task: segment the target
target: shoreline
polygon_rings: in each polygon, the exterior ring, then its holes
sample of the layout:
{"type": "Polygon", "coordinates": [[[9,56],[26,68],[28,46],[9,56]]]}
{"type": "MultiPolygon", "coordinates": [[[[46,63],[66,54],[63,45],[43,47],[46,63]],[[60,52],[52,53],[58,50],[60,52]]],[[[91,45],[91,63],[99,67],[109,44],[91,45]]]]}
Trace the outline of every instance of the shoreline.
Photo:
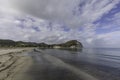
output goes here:
{"type": "MultiPolygon", "coordinates": [[[[76,62],[76,60],[74,61],[68,60],[63,58],[62,60],[61,58],[54,56],[50,55],[46,53],[42,52],[42,50],[39,51],[33,48],[29,48],[25,49],[24,48],[20,49],[15,49],[11,51],[13,51],[15,52],[9,52],[9,51],[11,50],[6,51],[10,53],[1,54],[0,57],[0,61],[3,61],[0,64],[0,80],[33,80],[32,78],[30,79],[30,76],[26,74],[27,70],[29,72],[30,69],[35,69],[30,66],[34,66],[34,59],[40,58],[44,58],[47,61],[54,66],[62,67],[76,75],[85,75],[81,78],[84,80],[89,80],[89,79],[90,78],[92,78],[92,80],[96,80],[95,78],[99,79],[100,80],[119,80],[120,78],[119,76],[120,70],[106,66],[99,65],[85,62],[84,61],[80,61],[76,62]],[[28,53],[32,51],[41,52],[33,55],[34,58],[30,57],[28,53]],[[40,53],[42,54],[41,55],[40,57],[36,55],[40,55],[40,53]],[[88,77],[89,77],[88,79],[86,79],[86,74],[87,76],[88,77]]],[[[47,72],[48,74],[52,72],[47,72]]],[[[31,53],[29,54],[33,54],[34,53],[31,53]]],[[[41,65],[40,65],[41,67],[43,66],[41,65]]],[[[5,49],[3,50],[5,51],[5,49]]],[[[46,68],[48,68],[47,66],[46,68]]]]}
{"type": "Polygon", "coordinates": [[[26,71],[29,66],[30,66],[31,62],[30,63],[31,60],[29,56],[20,56],[23,54],[28,52],[32,50],[32,48],[24,48],[20,49],[22,48],[10,49],[11,48],[7,49],[0,49],[0,80],[12,80],[12,78],[16,75],[14,74],[20,71],[18,70],[26,69],[26,71]],[[26,65],[28,66],[25,66],[26,65]]]}

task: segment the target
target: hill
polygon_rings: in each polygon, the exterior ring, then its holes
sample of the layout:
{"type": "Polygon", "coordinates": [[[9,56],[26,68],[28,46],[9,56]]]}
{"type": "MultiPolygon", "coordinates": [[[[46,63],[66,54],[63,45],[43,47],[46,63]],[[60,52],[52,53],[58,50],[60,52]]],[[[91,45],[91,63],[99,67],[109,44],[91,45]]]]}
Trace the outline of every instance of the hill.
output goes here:
{"type": "Polygon", "coordinates": [[[75,40],[71,40],[64,43],[58,44],[51,44],[51,45],[44,43],[40,43],[30,42],[16,41],[10,40],[0,39],[0,47],[34,47],[47,48],[83,48],[82,42],[81,44],[79,41],[75,40]]]}
{"type": "Polygon", "coordinates": [[[83,48],[82,42],[81,44],[79,41],[75,40],[71,40],[64,43],[58,44],[55,44],[51,45],[55,48],[83,48]]]}

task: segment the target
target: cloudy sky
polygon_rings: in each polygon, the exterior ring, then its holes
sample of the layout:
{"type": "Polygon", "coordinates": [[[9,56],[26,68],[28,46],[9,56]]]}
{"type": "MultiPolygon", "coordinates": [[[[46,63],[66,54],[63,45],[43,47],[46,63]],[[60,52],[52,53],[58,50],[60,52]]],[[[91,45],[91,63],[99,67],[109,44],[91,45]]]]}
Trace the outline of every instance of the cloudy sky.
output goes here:
{"type": "Polygon", "coordinates": [[[50,43],[48,44],[57,43],[61,43],[66,41],[75,39],[83,43],[84,47],[105,47],[116,48],[120,48],[120,0],[21,0],[0,0],[0,39],[10,39],[18,41],[20,40],[22,41],[43,42],[50,43]]]}

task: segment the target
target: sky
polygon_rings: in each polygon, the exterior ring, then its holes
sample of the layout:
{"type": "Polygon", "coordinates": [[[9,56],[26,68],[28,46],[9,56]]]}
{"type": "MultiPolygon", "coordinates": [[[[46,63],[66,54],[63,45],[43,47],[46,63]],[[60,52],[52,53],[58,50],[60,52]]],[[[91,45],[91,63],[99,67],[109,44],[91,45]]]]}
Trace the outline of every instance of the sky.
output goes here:
{"type": "Polygon", "coordinates": [[[44,42],[50,44],[56,44],[65,42],[69,40],[76,40],[80,41],[83,45],[85,47],[96,48],[120,48],[120,0],[26,0],[20,1],[22,0],[0,0],[0,39],[9,39],[17,41],[22,41],[39,42],[37,43],[44,42]]]}

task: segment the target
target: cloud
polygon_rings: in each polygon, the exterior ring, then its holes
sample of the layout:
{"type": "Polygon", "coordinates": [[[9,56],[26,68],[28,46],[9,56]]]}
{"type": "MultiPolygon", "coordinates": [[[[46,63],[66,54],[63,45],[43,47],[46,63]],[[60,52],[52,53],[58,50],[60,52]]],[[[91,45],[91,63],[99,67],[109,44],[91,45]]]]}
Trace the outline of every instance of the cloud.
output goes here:
{"type": "Polygon", "coordinates": [[[18,0],[0,0],[0,39],[10,39],[19,41],[20,40],[24,41],[41,42],[45,42],[50,44],[57,43],[61,43],[66,41],[75,39],[83,43],[84,47],[120,47],[119,41],[120,41],[119,37],[120,31],[119,24],[120,26],[120,13],[117,13],[113,14],[109,19],[107,16],[107,20],[103,23],[99,21],[103,16],[107,15],[112,9],[116,7],[116,4],[120,3],[119,2],[119,0],[99,0],[101,1],[95,0],[59,0],[61,1],[55,0],[26,0],[22,1],[18,0]],[[98,34],[99,30],[99,29],[103,30],[109,30],[109,31],[105,33],[103,32],[98,34]],[[94,22],[98,21],[97,23],[94,22]]]}
{"type": "Polygon", "coordinates": [[[120,34],[120,30],[118,31],[110,32],[105,34],[101,34],[97,35],[93,42],[94,42],[94,46],[96,47],[96,46],[101,47],[105,47],[108,48],[106,47],[111,48],[119,48],[120,46],[120,42],[119,44],[120,39],[120,35],[118,34],[120,34]]]}
{"type": "MultiPolygon", "coordinates": [[[[51,23],[51,22],[36,18],[28,15],[23,15],[25,16],[17,14],[16,15],[12,14],[6,14],[3,12],[2,16],[0,16],[1,17],[0,20],[0,39],[10,39],[18,41],[20,40],[24,41],[41,42],[45,42],[50,44],[57,43],[61,43],[69,40],[76,39],[80,41],[85,41],[82,38],[85,34],[80,31],[76,29],[77,30],[70,29],[67,31],[64,29],[68,28],[63,25],[56,23],[51,23]]],[[[89,33],[90,32],[86,33],[88,35],[89,33]]],[[[83,37],[86,38],[88,37],[83,37]]]]}
{"type": "Polygon", "coordinates": [[[95,0],[59,0],[61,1],[57,0],[27,0],[22,1],[18,0],[12,0],[12,2],[15,7],[15,8],[19,9],[19,10],[32,15],[46,20],[64,23],[66,25],[72,28],[84,26],[86,26],[86,24],[89,24],[94,22],[99,19],[105,14],[106,14],[112,9],[116,6],[115,5],[119,3],[119,0],[99,0],[101,1],[95,0]]]}

